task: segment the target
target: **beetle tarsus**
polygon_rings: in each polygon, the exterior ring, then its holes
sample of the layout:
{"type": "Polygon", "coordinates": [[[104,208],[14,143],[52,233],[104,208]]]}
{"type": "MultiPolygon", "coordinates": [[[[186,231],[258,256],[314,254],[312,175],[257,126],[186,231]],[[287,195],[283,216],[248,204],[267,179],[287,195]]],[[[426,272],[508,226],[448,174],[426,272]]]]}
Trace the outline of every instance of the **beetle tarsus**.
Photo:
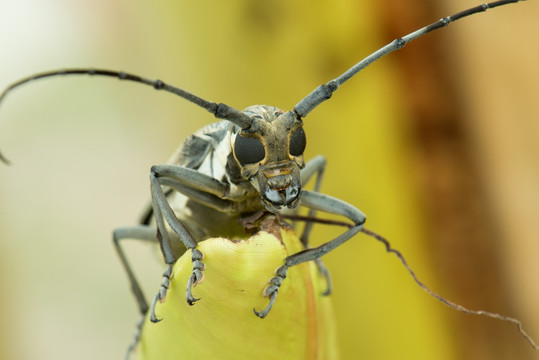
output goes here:
{"type": "Polygon", "coordinates": [[[188,281],[186,292],[186,299],[187,303],[191,306],[197,301],[201,299],[199,298],[194,298],[192,292],[192,287],[198,283],[197,276],[197,272],[201,274],[202,274],[201,271],[194,270],[190,277],[188,281]]]}
{"type": "Polygon", "coordinates": [[[255,309],[253,309],[255,315],[261,318],[265,318],[268,314],[272,308],[281,285],[283,281],[287,275],[288,266],[284,265],[280,267],[275,271],[276,276],[272,277],[269,281],[269,285],[264,289],[263,294],[264,297],[269,297],[270,299],[269,303],[266,308],[259,312],[255,309]]]}
{"type": "Polygon", "coordinates": [[[205,266],[203,262],[201,261],[204,257],[201,251],[195,248],[196,249],[192,249],[192,255],[193,271],[189,279],[187,284],[186,295],[186,300],[188,304],[192,306],[197,301],[201,298],[194,298],[192,292],[192,288],[202,282],[204,277],[203,272],[205,266]]]}
{"type": "Polygon", "coordinates": [[[170,282],[172,274],[173,264],[169,264],[163,274],[162,284],[159,289],[152,302],[150,309],[150,320],[155,324],[163,319],[158,319],[155,313],[155,308],[158,301],[162,302],[166,299],[167,292],[170,286],[170,282]]]}
{"type": "Polygon", "coordinates": [[[152,304],[150,308],[150,320],[152,323],[156,323],[161,321],[162,319],[157,318],[155,312],[155,307],[158,301],[160,300],[159,295],[160,297],[160,292],[158,292],[155,296],[152,302],[152,304]]]}
{"type": "Polygon", "coordinates": [[[278,292],[278,287],[276,287],[270,296],[270,301],[268,305],[267,305],[265,309],[259,312],[255,309],[253,307],[254,314],[260,318],[262,318],[262,319],[266,317],[271,309],[272,309],[274,303],[278,292]]]}
{"type": "Polygon", "coordinates": [[[143,324],[144,324],[145,316],[142,316],[138,322],[136,326],[136,330],[132,341],[126,351],[124,358],[124,360],[129,360],[132,353],[133,353],[139,342],[141,337],[143,324]]]}

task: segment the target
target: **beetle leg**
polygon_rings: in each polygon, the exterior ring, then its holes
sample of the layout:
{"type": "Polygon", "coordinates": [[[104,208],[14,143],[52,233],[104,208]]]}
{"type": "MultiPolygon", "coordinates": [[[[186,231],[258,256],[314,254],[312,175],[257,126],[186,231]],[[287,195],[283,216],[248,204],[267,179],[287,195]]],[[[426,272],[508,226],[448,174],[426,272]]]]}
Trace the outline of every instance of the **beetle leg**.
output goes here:
{"type": "MultiPolygon", "coordinates": [[[[305,167],[301,171],[301,178],[302,184],[306,184],[314,175],[316,178],[314,188],[314,192],[320,192],[322,180],[326,165],[326,160],[324,156],[319,155],[307,162],[305,167]]],[[[319,273],[326,281],[326,290],[322,292],[322,295],[326,296],[331,294],[332,290],[332,280],[329,271],[321,259],[317,259],[315,262],[319,273]]],[[[305,248],[309,248],[309,238],[314,222],[306,222],[300,239],[305,248]]],[[[308,217],[312,218],[316,216],[316,209],[311,208],[308,213],[308,217]]]]}
{"type": "Polygon", "coordinates": [[[191,288],[203,281],[203,275],[202,271],[206,268],[204,264],[201,260],[203,259],[203,254],[197,249],[192,249],[193,272],[188,281],[186,293],[187,295],[187,301],[189,305],[193,305],[200,298],[194,298],[191,292],[191,288]]]}
{"type": "Polygon", "coordinates": [[[155,313],[155,308],[158,301],[160,302],[163,301],[166,297],[167,292],[170,286],[170,281],[172,274],[172,270],[173,264],[169,264],[165,270],[163,274],[162,282],[159,290],[156,295],[155,295],[150,308],[150,320],[155,323],[160,321],[163,319],[158,319],[155,313]]]}
{"type": "Polygon", "coordinates": [[[247,194],[242,192],[231,193],[228,185],[211,177],[189,168],[173,165],[157,165],[152,167],[150,176],[152,199],[152,211],[144,215],[146,219],[153,213],[157,223],[157,229],[158,239],[165,261],[168,266],[163,275],[162,284],[151,305],[150,319],[155,322],[160,321],[155,315],[155,306],[157,302],[165,299],[170,281],[171,266],[177,261],[172,251],[171,244],[165,224],[165,221],[179,237],[181,242],[188,248],[192,250],[193,271],[187,284],[186,295],[187,302],[192,306],[198,299],[192,295],[192,287],[201,282],[203,277],[204,265],[202,261],[203,255],[200,251],[196,249],[197,243],[189,231],[176,216],[169,203],[162,186],[166,186],[185,195],[190,199],[212,208],[222,211],[234,211],[238,202],[244,199],[247,194]]]}
{"type": "Polygon", "coordinates": [[[318,259],[325,254],[331,251],[348,240],[360,231],[366,219],[365,215],[359,210],[353,206],[343,201],[324,194],[310,191],[303,191],[301,201],[301,205],[305,206],[309,208],[326,212],[333,214],[345,216],[352,221],[354,225],[338,237],[315,248],[309,248],[287,257],[285,263],[288,267],[304,262],[318,259]]]}
{"type": "Polygon", "coordinates": [[[143,292],[136,278],[125,253],[121,245],[120,240],[131,239],[140,240],[154,243],[158,242],[155,236],[156,229],[154,227],[145,225],[141,225],[137,226],[133,226],[115,229],[113,233],[113,242],[122,264],[127,273],[131,288],[131,290],[136,300],[141,314],[141,318],[138,323],[136,329],[133,339],[126,352],[125,359],[129,359],[131,353],[137,345],[140,339],[144,319],[149,307],[143,292]]]}
{"type": "Polygon", "coordinates": [[[284,265],[275,270],[275,275],[277,276],[272,277],[269,282],[269,285],[264,289],[263,294],[264,297],[269,297],[270,300],[268,305],[260,312],[253,308],[254,314],[261,318],[266,317],[273,306],[280,287],[283,281],[286,277],[288,269],[288,266],[284,265]]]}
{"type": "Polygon", "coordinates": [[[158,180],[160,185],[166,186],[185,195],[190,199],[204,205],[222,212],[236,212],[242,209],[237,209],[237,204],[242,202],[251,197],[254,190],[249,183],[248,187],[234,186],[215,179],[207,175],[192,169],[180,166],[167,164],[162,165],[156,165],[152,167],[152,172],[158,180]]]}
{"type": "MultiPolygon", "coordinates": [[[[313,210],[317,210],[344,216],[353,221],[354,225],[338,237],[315,248],[307,248],[295,254],[288,256],[285,260],[285,264],[276,271],[277,276],[273,277],[270,281],[270,285],[264,290],[264,295],[270,297],[270,302],[266,308],[260,312],[255,311],[256,315],[262,318],[267,316],[275,301],[279,289],[285,277],[288,268],[307,261],[313,261],[318,262],[320,257],[331,251],[351,238],[361,230],[366,219],[365,215],[359,210],[346,202],[318,192],[303,190],[300,204],[313,210]]],[[[331,291],[331,283],[328,281],[328,288],[326,292],[331,291]]]]}
{"type": "MultiPolygon", "coordinates": [[[[307,248],[295,254],[288,256],[285,260],[285,265],[279,269],[287,269],[292,266],[308,261],[314,261],[318,262],[320,257],[329,252],[348,240],[360,231],[366,219],[365,215],[359,210],[346,202],[318,192],[303,190],[300,204],[313,210],[317,210],[344,216],[353,221],[354,225],[338,237],[315,248],[307,248]]],[[[264,310],[259,313],[255,311],[255,314],[261,317],[266,316],[272,307],[279,288],[285,276],[283,276],[280,282],[273,284],[272,280],[276,279],[276,276],[270,280],[270,286],[266,289],[270,289],[268,296],[270,296],[270,303],[264,310]]],[[[331,283],[328,281],[328,288],[326,292],[331,290],[331,283]]]]}
{"type": "Polygon", "coordinates": [[[326,289],[320,294],[323,296],[327,296],[331,294],[333,289],[332,281],[331,276],[328,269],[320,258],[314,260],[317,267],[318,271],[321,276],[325,278],[326,282],[326,289]]]}
{"type": "Polygon", "coordinates": [[[121,245],[120,240],[129,239],[133,239],[157,243],[155,236],[155,228],[150,226],[133,226],[131,227],[119,228],[113,231],[113,241],[117,252],[124,268],[127,273],[130,284],[131,290],[135,297],[141,314],[145,315],[148,309],[148,303],[130,265],[126,255],[121,245]]]}
{"type": "Polygon", "coordinates": [[[144,325],[145,317],[144,314],[137,323],[136,325],[136,329],[131,342],[128,347],[124,356],[124,360],[129,360],[131,356],[131,354],[135,349],[139,342],[141,338],[143,325],[144,325]]]}
{"type": "MultiPolygon", "coordinates": [[[[150,317],[151,321],[156,322],[160,320],[155,315],[155,306],[157,302],[165,299],[169,284],[172,270],[172,266],[175,262],[176,258],[173,253],[169,236],[165,224],[165,220],[172,229],[180,238],[183,244],[189,249],[195,249],[197,245],[196,241],[185,226],[178,220],[170,206],[162,189],[159,181],[153,167],[150,176],[153,208],[158,230],[157,235],[165,261],[168,266],[163,275],[162,284],[152,303],[150,310],[150,317]]],[[[201,262],[193,260],[193,274],[197,277],[203,267],[201,262]]],[[[191,287],[195,284],[191,282],[186,294],[186,299],[188,303],[192,304],[195,300],[191,292],[191,287]]]]}
{"type": "MultiPolygon", "coordinates": [[[[326,165],[326,159],[322,156],[317,156],[306,163],[306,167],[301,170],[301,180],[302,184],[306,184],[312,177],[316,175],[314,189],[315,193],[320,191],[321,184],[324,172],[326,165]]],[[[300,238],[305,247],[308,247],[308,239],[314,223],[310,222],[306,222],[303,232],[300,238]]],[[[308,215],[310,217],[314,217],[316,214],[316,209],[310,208],[308,215]]]]}

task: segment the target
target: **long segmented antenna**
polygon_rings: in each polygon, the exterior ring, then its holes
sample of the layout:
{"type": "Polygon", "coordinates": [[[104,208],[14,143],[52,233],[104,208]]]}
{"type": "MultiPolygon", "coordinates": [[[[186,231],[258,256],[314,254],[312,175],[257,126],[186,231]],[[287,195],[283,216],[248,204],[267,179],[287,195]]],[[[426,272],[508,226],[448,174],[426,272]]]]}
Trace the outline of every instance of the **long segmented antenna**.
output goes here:
{"type": "Polygon", "coordinates": [[[372,231],[362,228],[360,231],[384,244],[387,252],[394,254],[401,262],[417,285],[425,291],[431,296],[445,305],[451,308],[466,314],[484,316],[503,321],[512,323],[512,324],[516,325],[518,331],[530,345],[535,350],[539,350],[539,346],[534,341],[530,335],[525,331],[520,321],[514,318],[486,311],[469,309],[462,306],[445,298],[433,291],[421,281],[419,279],[415,273],[408,264],[401,252],[391,247],[389,241],[380,235],[372,231]]]}
{"type": "MultiPolygon", "coordinates": [[[[24,78],[12,84],[4,90],[0,96],[0,104],[10,91],[22,85],[35,80],[51,77],[69,75],[84,75],[114,77],[120,80],[126,80],[151,86],[157,90],[163,90],[181,97],[207,110],[218,118],[230,121],[241,127],[242,129],[247,128],[251,125],[251,120],[249,116],[234,108],[222,103],[217,104],[203,99],[195,95],[177,87],[167,84],[160,80],[152,80],[128,73],[103,69],[78,68],[69,69],[50,71],[37,74],[24,78]]],[[[10,163],[0,151],[0,162],[10,165],[10,163]]]]}
{"type": "Polygon", "coordinates": [[[451,23],[468,16],[478,13],[485,12],[486,10],[512,3],[522,2],[526,0],[501,0],[479,5],[443,18],[433,23],[415,31],[393,41],[364,58],[338,77],[318,87],[294,106],[294,110],[300,118],[304,117],[316,107],[324,101],[329,99],[336,90],[345,82],[369,65],[384,56],[392,52],[400,49],[409,42],[440,28],[447,26],[451,23]]]}
{"type": "Polygon", "coordinates": [[[124,72],[101,69],[81,68],[69,69],[50,71],[36,74],[20,80],[10,85],[0,96],[0,103],[10,91],[22,85],[35,80],[50,77],[69,75],[84,75],[113,77],[122,80],[126,80],[151,86],[157,90],[162,90],[179,96],[205,109],[216,116],[215,117],[233,122],[242,128],[247,128],[252,124],[249,116],[234,108],[222,103],[218,103],[208,101],[177,87],[167,84],[160,80],[152,80],[128,73],[124,72]]]}
{"type": "MultiPolygon", "coordinates": [[[[432,290],[419,279],[406,260],[400,251],[394,249],[386,238],[374,232],[363,227],[360,231],[380,242],[385,246],[387,252],[394,254],[401,262],[412,278],[417,285],[431,296],[445,305],[455,310],[471,315],[477,315],[484,316],[511,323],[516,325],[518,331],[534,350],[539,350],[539,346],[535,343],[533,339],[524,329],[520,321],[514,318],[482,310],[475,310],[469,309],[445,298],[432,290]]],[[[287,214],[282,214],[281,217],[295,221],[302,221],[319,223],[329,225],[343,226],[349,228],[353,227],[352,223],[344,221],[299,215],[287,214]]]]}

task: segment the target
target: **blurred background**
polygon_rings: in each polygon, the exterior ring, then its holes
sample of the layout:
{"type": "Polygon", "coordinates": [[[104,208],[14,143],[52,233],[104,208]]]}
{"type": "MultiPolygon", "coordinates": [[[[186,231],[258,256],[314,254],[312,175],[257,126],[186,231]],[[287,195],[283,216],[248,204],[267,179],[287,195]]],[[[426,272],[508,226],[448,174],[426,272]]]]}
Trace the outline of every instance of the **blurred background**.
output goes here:
{"type": "MultiPolygon", "coordinates": [[[[414,42],[367,68],[306,118],[307,158],[323,153],[329,160],[322,191],[355,204],[368,215],[367,227],[387,237],[403,253],[418,276],[436,292],[464,306],[518,317],[532,337],[539,340],[539,231],[537,226],[539,197],[539,103],[538,2],[530,1],[479,14],[414,42]]],[[[113,228],[134,224],[149,195],[149,166],[166,161],[184,137],[214,120],[208,113],[182,100],[138,85],[81,76],[39,81],[12,92],[0,106],[0,149],[13,165],[0,167],[0,357],[6,359],[120,359],[132,337],[138,314],[110,239],[113,228]]],[[[241,109],[254,104],[271,104],[288,110],[318,85],[336,77],[354,63],[391,40],[445,16],[477,4],[472,0],[286,1],[134,1],[1,0],[0,5],[0,89],[32,73],[66,67],[100,67],[126,71],[175,84],[202,97],[241,109]]],[[[374,240],[361,234],[324,258],[334,279],[334,300],[342,359],[539,359],[511,324],[457,312],[440,304],[415,285],[399,261],[374,240]]],[[[135,244],[129,248],[139,274],[150,284],[148,294],[155,292],[163,268],[155,251],[135,244]]],[[[328,241],[336,230],[315,226],[313,243],[328,241]]]]}

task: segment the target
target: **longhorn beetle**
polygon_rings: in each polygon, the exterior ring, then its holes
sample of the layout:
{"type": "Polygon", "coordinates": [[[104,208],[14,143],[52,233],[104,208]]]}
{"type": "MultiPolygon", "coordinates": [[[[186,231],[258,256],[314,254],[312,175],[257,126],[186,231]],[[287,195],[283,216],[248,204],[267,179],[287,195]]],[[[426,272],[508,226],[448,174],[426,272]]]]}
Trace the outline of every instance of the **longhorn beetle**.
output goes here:
{"type": "MultiPolygon", "coordinates": [[[[307,261],[315,261],[328,280],[327,295],[331,292],[329,276],[320,258],[357,234],[362,228],[365,218],[362,212],[350,204],[319,192],[326,161],[321,155],[305,163],[303,156],[306,140],[302,120],[322,102],[330,98],[340,86],[368,65],[413,40],[462,18],[492,8],[523,0],[500,0],[459,12],[393,41],[359,62],[338,77],[315,89],[288,111],[265,105],[255,105],[240,111],[225,104],[208,101],[186,91],[158,80],[152,80],[128,73],[99,69],[71,69],[41,73],[21,80],[8,87],[0,97],[0,103],[12,89],[28,82],[47,77],[82,74],[113,77],[143,84],[177,95],[207,110],[222,121],[207,126],[186,139],[180,146],[170,163],[152,167],[150,175],[152,204],[139,226],[117,229],[114,233],[114,243],[127,274],[141,313],[149,311],[152,321],[160,321],[154,312],[156,302],[165,299],[173,264],[181,253],[174,248],[179,242],[192,251],[193,271],[186,288],[186,301],[193,306],[197,300],[191,288],[202,280],[204,268],[203,255],[197,248],[197,242],[211,236],[232,236],[242,231],[237,220],[242,214],[263,211],[277,213],[288,210],[293,211],[300,205],[308,208],[311,218],[318,211],[341,215],[351,220],[354,225],[334,239],[312,249],[308,241],[312,223],[306,226],[301,237],[305,250],[286,258],[264,295],[270,299],[266,308],[253,311],[261,318],[267,316],[276,300],[280,284],[285,279],[288,268],[307,261]],[[159,242],[167,267],[163,275],[162,284],[150,305],[145,299],[122,248],[121,239],[134,238],[159,242]],[[302,190],[302,185],[313,178],[315,182],[314,191],[302,190]]],[[[0,159],[7,162],[1,154],[0,159]]]]}

